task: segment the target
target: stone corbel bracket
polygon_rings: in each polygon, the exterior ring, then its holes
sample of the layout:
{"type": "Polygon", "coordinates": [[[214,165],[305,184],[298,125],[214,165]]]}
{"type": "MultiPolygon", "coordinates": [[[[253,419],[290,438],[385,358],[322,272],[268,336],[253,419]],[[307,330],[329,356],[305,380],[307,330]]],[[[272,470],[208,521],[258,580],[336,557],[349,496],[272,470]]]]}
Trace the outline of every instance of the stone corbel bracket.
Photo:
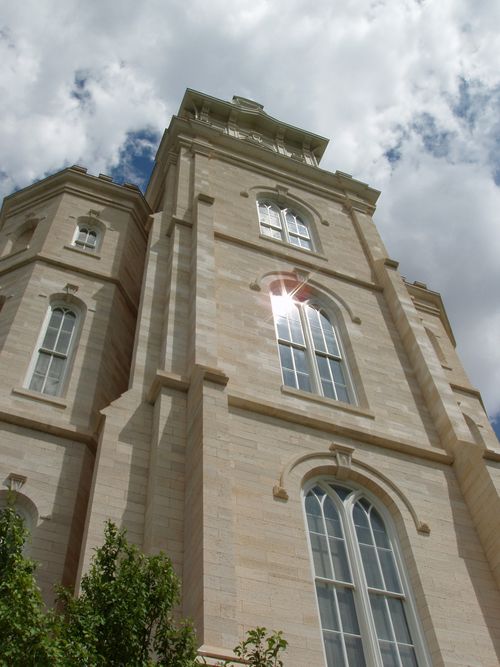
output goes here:
{"type": "Polygon", "coordinates": [[[328,452],[312,452],[293,457],[284,467],[280,475],[278,483],[273,488],[273,497],[286,502],[289,498],[286,486],[291,472],[300,464],[310,460],[330,458],[336,467],[336,475],[339,480],[347,480],[353,476],[353,472],[365,473],[369,473],[370,479],[376,482],[380,488],[387,487],[401,500],[408,510],[414,522],[417,531],[422,534],[430,534],[430,528],[428,524],[420,520],[414,507],[406,495],[392,480],[372,466],[361,461],[353,458],[354,448],[337,443],[331,443],[328,452]]]}

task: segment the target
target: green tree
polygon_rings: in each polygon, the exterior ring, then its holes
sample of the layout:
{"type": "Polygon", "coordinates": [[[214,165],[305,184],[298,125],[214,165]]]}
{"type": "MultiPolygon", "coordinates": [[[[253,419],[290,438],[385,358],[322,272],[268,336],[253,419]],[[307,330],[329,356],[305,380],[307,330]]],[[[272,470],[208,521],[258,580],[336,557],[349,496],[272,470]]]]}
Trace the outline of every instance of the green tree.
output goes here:
{"type": "Polygon", "coordinates": [[[257,627],[247,632],[247,638],[240,643],[234,650],[237,656],[245,660],[247,664],[253,667],[283,667],[283,662],[280,657],[283,651],[286,650],[288,643],[283,637],[281,632],[273,632],[268,635],[265,627],[257,627]]]}
{"type": "Polygon", "coordinates": [[[176,624],[171,611],[179,601],[180,583],[167,556],[162,553],[148,557],[126,541],[125,533],[108,521],[105,530],[105,540],[103,546],[97,549],[88,573],[82,578],[80,596],[76,598],[67,590],[59,589],[58,600],[64,611],[58,616],[54,625],[54,637],[70,665],[86,667],[144,667],[152,665],[167,665],[171,667],[190,667],[195,664],[196,653],[194,635],[189,623],[176,624]]]}
{"type": "Polygon", "coordinates": [[[8,505],[0,514],[0,667],[28,667],[32,665],[38,667],[53,664],[55,654],[48,633],[49,620],[43,609],[42,598],[34,576],[36,566],[34,562],[24,556],[23,549],[27,534],[22,518],[13,509],[13,500],[10,496],[8,505]]]}
{"type": "MultiPolygon", "coordinates": [[[[167,556],[162,553],[148,557],[127,541],[125,533],[110,522],[106,523],[104,544],[97,549],[88,572],[82,579],[80,597],[63,588],[58,589],[56,611],[46,611],[34,577],[35,563],[24,556],[23,547],[27,534],[22,521],[13,508],[12,503],[0,513],[0,667],[194,667],[198,664],[194,632],[188,622],[176,622],[172,613],[180,598],[180,583],[167,556]]],[[[267,636],[266,628],[255,628],[235,650],[236,655],[253,667],[283,667],[279,656],[287,645],[280,632],[267,636]]]]}

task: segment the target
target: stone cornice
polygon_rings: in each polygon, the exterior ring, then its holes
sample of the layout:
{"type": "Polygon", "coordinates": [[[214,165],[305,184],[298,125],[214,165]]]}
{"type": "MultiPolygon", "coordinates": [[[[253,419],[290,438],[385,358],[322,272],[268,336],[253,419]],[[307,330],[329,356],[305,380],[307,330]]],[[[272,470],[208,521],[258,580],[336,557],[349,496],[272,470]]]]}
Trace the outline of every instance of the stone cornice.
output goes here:
{"type": "Polygon", "coordinates": [[[82,267],[75,267],[75,265],[58,258],[51,257],[42,253],[38,253],[15,263],[11,263],[4,267],[1,267],[1,259],[10,259],[10,255],[0,259],[0,276],[10,273],[27,265],[38,262],[64,270],[66,272],[70,272],[74,275],[84,275],[90,278],[100,281],[115,284],[131,312],[136,316],[138,307],[123,286],[119,278],[115,277],[103,272],[95,271],[82,267]]]}
{"type": "Polygon", "coordinates": [[[349,199],[352,206],[365,213],[371,215],[375,209],[375,204],[380,193],[366,184],[353,178],[349,175],[338,171],[333,173],[266,149],[258,145],[242,141],[204,123],[198,123],[174,116],[161,141],[152,175],[146,193],[146,198],[154,209],[159,203],[166,169],[167,157],[173,152],[178,152],[180,142],[195,151],[198,149],[206,154],[209,144],[211,157],[223,160],[227,163],[239,165],[281,182],[285,181],[310,192],[314,192],[328,199],[342,203],[349,199]]]}
{"type": "Polygon", "coordinates": [[[283,249],[281,252],[277,247],[277,243],[268,244],[271,246],[266,248],[267,238],[260,243],[254,242],[222,232],[215,231],[215,237],[221,240],[254,250],[285,261],[311,270],[317,273],[341,280],[374,291],[383,291],[379,285],[329,268],[321,264],[313,262],[309,262],[303,257],[303,253],[294,252],[293,248],[283,245],[283,249]]]}
{"type": "Polygon", "coordinates": [[[387,436],[381,436],[373,433],[373,430],[359,426],[346,426],[335,423],[323,417],[285,407],[276,403],[229,391],[228,396],[228,402],[229,406],[245,410],[251,413],[260,414],[314,429],[347,437],[354,440],[377,446],[383,449],[395,451],[421,459],[433,461],[447,465],[451,465],[454,459],[451,455],[442,450],[391,438],[387,436]]]}
{"type": "Polygon", "coordinates": [[[0,216],[21,212],[26,207],[32,207],[62,193],[68,193],[88,198],[93,202],[132,212],[135,220],[143,231],[151,211],[142,193],[137,186],[128,185],[119,185],[102,178],[86,174],[82,168],[74,166],[58,172],[50,176],[5,197],[0,216]]]}
{"type": "MultiPolygon", "coordinates": [[[[45,420],[39,413],[35,417],[10,407],[7,409],[0,409],[0,421],[47,434],[47,433],[65,440],[70,440],[80,442],[88,446],[91,451],[95,453],[97,446],[97,435],[95,433],[81,429],[70,424],[57,424],[53,422],[52,415],[45,420]]],[[[30,396],[26,395],[26,400],[31,400],[30,396]]],[[[53,406],[57,410],[57,406],[53,406]]]]}

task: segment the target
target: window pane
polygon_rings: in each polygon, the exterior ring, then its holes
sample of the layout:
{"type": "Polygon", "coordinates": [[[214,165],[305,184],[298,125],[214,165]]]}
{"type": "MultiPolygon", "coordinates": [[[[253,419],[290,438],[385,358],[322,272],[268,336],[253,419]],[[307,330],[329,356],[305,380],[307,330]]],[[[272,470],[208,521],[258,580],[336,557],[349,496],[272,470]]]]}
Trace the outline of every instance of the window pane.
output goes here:
{"type": "Polygon", "coordinates": [[[289,319],[291,335],[291,341],[295,343],[303,345],[304,343],[304,339],[302,331],[302,326],[299,317],[298,310],[295,306],[293,310],[290,314],[289,319]]]}
{"type": "Polygon", "coordinates": [[[373,547],[367,546],[360,544],[360,548],[362,557],[365,574],[367,580],[368,586],[375,588],[382,589],[384,588],[375,553],[375,548],[373,547]]]}
{"type": "Polygon", "coordinates": [[[337,396],[337,400],[349,403],[350,401],[348,393],[346,387],[338,385],[336,385],[337,396]]]}
{"type": "Polygon", "coordinates": [[[333,585],[321,582],[317,582],[316,587],[319,608],[320,610],[321,625],[323,629],[334,630],[338,631],[339,629],[338,616],[335,603],[335,594],[333,585]]]}
{"type": "Polygon", "coordinates": [[[378,554],[380,561],[385,582],[386,590],[397,592],[402,592],[400,586],[395,563],[394,557],[391,551],[387,550],[378,549],[378,554]]]}
{"type": "Polygon", "coordinates": [[[323,634],[327,663],[327,667],[346,667],[346,663],[344,657],[342,649],[341,637],[339,633],[325,632],[323,634]]]}
{"type": "Polygon", "coordinates": [[[71,333],[69,332],[61,331],[58,338],[57,343],[55,348],[58,353],[66,354],[68,350],[71,338],[71,333]]]}
{"type": "Polygon", "coordinates": [[[276,324],[278,333],[278,337],[282,339],[287,341],[291,341],[291,337],[288,323],[288,319],[284,316],[277,316],[276,319],[276,324]]]}
{"type": "Polygon", "coordinates": [[[54,380],[60,380],[63,374],[66,361],[67,360],[56,357],[52,357],[48,372],[48,376],[54,380]]]}
{"type": "Polygon", "coordinates": [[[396,645],[392,643],[384,642],[379,642],[384,667],[399,667],[399,663],[397,653],[396,645]]]}
{"type": "Polygon", "coordinates": [[[283,369],[289,369],[293,370],[292,353],[291,349],[288,345],[284,345],[280,343],[279,346],[279,351],[280,355],[281,365],[283,369]]]}
{"type": "Polygon", "coordinates": [[[375,539],[377,546],[386,548],[390,548],[390,545],[383,521],[378,512],[372,507],[370,514],[370,519],[375,539]]]}
{"type": "Polygon", "coordinates": [[[324,328],[324,333],[328,352],[335,356],[340,357],[340,354],[335,334],[331,326],[324,328]]]}
{"type": "Polygon", "coordinates": [[[29,387],[30,390],[41,392],[42,390],[44,380],[45,376],[44,375],[40,375],[35,371],[31,380],[29,387]]]}
{"type": "Polygon", "coordinates": [[[295,367],[298,373],[308,374],[307,362],[306,361],[305,351],[304,350],[293,348],[293,355],[295,363],[295,367]]]}
{"type": "Polygon", "coordinates": [[[338,537],[343,539],[343,536],[340,519],[338,512],[332,500],[328,496],[324,502],[324,506],[323,506],[327,528],[329,535],[332,536],[338,537]]]}
{"type": "Polygon", "coordinates": [[[399,646],[400,657],[402,662],[403,667],[418,667],[418,665],[413,647],[407,646],[399,646]]]}
{"type": "Polygon", "coordinates": [[[351,577],[348,564],[344,541],[338,538],[330,538],[329,541],[335,573],[335,578],[340,581],[351,582],[351,577]]]}
{"type": "Polygon", "coordinates": [[[297,218],[297,230],[299,234],[307,239],[309,238],[309,232],[306,226],[301,222],[299,218],[297,218]]]}
{"type": "Polygon", "coordinates": [[[370,594],[370,598],[371,606],[376,627],[377,635],[378,639],[387,640],[391,640],[392,638],[387,608],[385,599],[382,595],[370,594]]]}
{"type": "Polygon", "coordinates": [[[337,360],[330,359],[330,366],[335,383],[344,387],[346,384],[345,378],[341,362],[337,360]]]}
{"type": "Polygon", "coordinates": [[[363,651],[361,639],[360,637],[352,637],[348,636],[345,637],[346,647],[348,658],[348,663],[349,667],[365,667],[366,664],[363,651]]]}
{"type": "Polygon", "coordinates": [[[367,515],[360,505],[357,502],[353,510],[353,517],[357,535],[359,542],[363,544],[367,544],[372,545],[373,543],[371,532],[369,526],[367,515]]]}
{"type": "Polygon", "coordinates": [[[323,394],[326,397],[331,398],[336,400],[337,399],[337,395],[336,395],[333,383],[322,379],[321,386],[322,384],[323,394]]]}
{"type": "Polygon", "coordinates": [[[359,634],[359,628],[356,611],[354,605],[353,590],[339,587],[337,590],[337,596],[341,619],[344,633],[359,634]]]}
{"type": "Polygon", "coordinates": [[[394,598],[388,598],[388,602],[393,625],[397,641],[403,643],[412,644],[412,641],[407,623],[403,604],[402,600],[394,598]]]}
{"type": "Polygon", "coordinates": [[[310,533],[311,543],[311,547],[313,554],[314,568],[317,576],[332,579],[332,574],[327,545],[326,536],[310,533]]]}
{"type": "Polygon", "coordinates": [[[37,361],[35,369],[35,373],[44,376],[46,375],[51,357],[50,355],[40,351],[37,361]]]}
{"type": "Polygon", "coordinates": [[[299,389],[300,389],[304,391],[311,392],[311,387],[310,383],[309,376],[304,374],[297,374],[299,389]]]}
{"type": "Polygon", "coordinates": [[[330,488],[336,492],[337,494],[341,499],[341,500],[345,500],[345,498],[352,493],[351,489],[350,489],[336,485],[330,485],[330,488]]]}
{"type": "Polygon", "coordinates": [[[295,236],[290,236],[289,238],[289,242],[294,245],[300,247],[300,240],[295,236]]]}
{"type": "Polygon", "coordinates": [[[297,233],[297,225],[295,216],[292,212],[288,211],[287,210],[285,216],[286,218],[287,226],[290,232],[295,233],[297,233]]]}
{"type": "Polygon", "coordinates": [[[305,500],[305,505],[308,524],[310,530],[317,533],[324,533],[324,525],[321,513],[319,502],[315,495],[311,492],[309,492],[305,500]]]}
{"type": "Polygon", "coordinates": [[[294,371],[283,369],[283,381],[286,386],[291,386],[289,387],[297,388],[296,377],[294,371]]]}
{"type": "Polygon", "coordinates": [[[328,359],[321,355],[316,355],[316,359],[318,366],[319,373],[322,380],[326,380],[327,382],[331,382],[332,378],[331,377],[329,368],[328,359]]]}
{"type": "Polygon", "coordinates": [[[76,319],[76,315],[71,311],[67,311],[64,315],[62,322],[62,330],[65,331],[71,332],[73,330],[75,323],[76,319]]]}

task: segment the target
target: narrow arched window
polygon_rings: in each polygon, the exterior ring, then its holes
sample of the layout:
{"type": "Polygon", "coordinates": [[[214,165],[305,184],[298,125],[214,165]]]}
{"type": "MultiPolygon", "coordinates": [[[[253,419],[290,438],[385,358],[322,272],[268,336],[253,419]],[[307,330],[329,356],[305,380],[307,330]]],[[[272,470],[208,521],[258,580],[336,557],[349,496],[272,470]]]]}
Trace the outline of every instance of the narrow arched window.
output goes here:
{"type": "Polygon", "coordinates": [[[99,234],[97,230],[89,225],[79,224],[76,230],[73,241],[73,245],[78,248],[91,252],[95,252],[98,246],[99,238],[99,234]]]}
{"type": "Polygon", "coordinates": [[[63,385],[67,370],[76,330],[77,314],[70,308],[60,305],[55,305],[50,308],[45,326],[42,332],[41,341],[36,353],[33,370],[29,382],[29,389],[46,394],[56,396],[62,393],[63,385]]]}
{"type": "Polygon", "coordinates": [[[299,295],[292,290],[287,291],[280,288],[271,295],[272,306],[284,385],[319,394],[326,397],[353,404],[355,399],[339,337],[331,318],[324,309],[313,302],[301,300],[299,295]]]}
{"type": "Polygon", "coordinates": [[[261,234],[284,242],[294,246],[308,250],[313,250],[313,246],[309,227],[303,217],[293,210],[289,208],[280,206],[273,202],[267,201],[258,201],[258,208],[260,228],[261,234]]]}
{"type": "Polygon", "coordinates": [[[409,592],[394,542],[381,514],[362,491],[321,480],[313,485],[305,494],[305,509],[314,571],[316,592],[327,667],[359,667],[375,665],[379,667],[422,667],[429,664],[422,642],[415,614],[409,599],[409,592]]]}

